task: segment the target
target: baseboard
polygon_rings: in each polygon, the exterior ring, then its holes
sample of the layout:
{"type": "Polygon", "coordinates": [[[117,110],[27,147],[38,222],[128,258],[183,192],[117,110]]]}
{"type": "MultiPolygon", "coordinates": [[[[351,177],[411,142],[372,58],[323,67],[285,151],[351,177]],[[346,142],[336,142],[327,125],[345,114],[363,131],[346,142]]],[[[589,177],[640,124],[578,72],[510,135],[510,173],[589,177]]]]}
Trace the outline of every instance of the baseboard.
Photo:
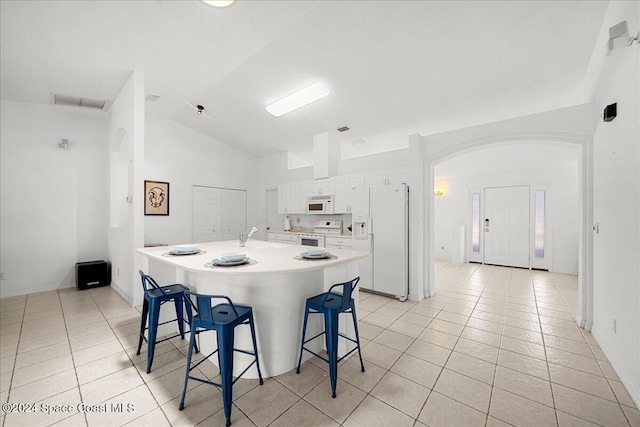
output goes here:
{"type": "Polygon", "coordinates": [[[636,407],[640,408],[640,384],[634,384],[630,377],[622,365],[608,348],[604,344],[604,340],[598,332],[597,328],[593,327],[591,331],[592,335],[611,364],[616,373],[628,392],[636,407]]]}
{"type": "Polygon", "coordinates": [[[133,298],[128,295],[122,288],[120,288],[116,282],[112,281],[111,284],[112,289],[114,289],[126,302],[132,306],[133,306],[133,298]]]}
{"type": "Polygon", "coordinates": [[[425,297],[424,293],[415,294],[409,293],[408,298],[408,300],[418,302],[425,298],[425,297]]]}
{"type": "Polygon", "coordinates": [[[74,288],[75,287],[74,283],[69,285],[56,285],[44,287],[32,288],[22,289],[6,292],[8,291],[0,291],[0,298],[8,298],[12,297],[45,292],[65,289],[74,288]]]}

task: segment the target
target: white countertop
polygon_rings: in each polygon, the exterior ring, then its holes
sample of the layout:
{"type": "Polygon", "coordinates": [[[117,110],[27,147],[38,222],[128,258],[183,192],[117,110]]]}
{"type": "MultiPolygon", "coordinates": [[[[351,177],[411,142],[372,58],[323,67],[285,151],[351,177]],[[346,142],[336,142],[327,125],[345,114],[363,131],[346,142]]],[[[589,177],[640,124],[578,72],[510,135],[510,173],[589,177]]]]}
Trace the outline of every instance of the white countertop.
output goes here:
{"type": "Polygon", "coordinates": [[[351,261],[365,258],[370,254],[362,251],[343,249],[330,249],[329,252],[337,257],[337,259],[316,260],[298,260],[294,258],[307,250],[309,246],[303,246],[257,240],[248,241],[245,248],[248,256],[257,262],[256,264],[233,267],[205,267],[205,264],[227,253],[240,251],[238,240],[216,242],[198,243],[200,249],[207,252],[194,255],[171,256],[167,253],[172,246],[150,247],[137,249],[138,252],[148,257],[164,263],[178,267],[187,271],[217,275],[253,275],[307,271],[321,269],[351,261]]]}

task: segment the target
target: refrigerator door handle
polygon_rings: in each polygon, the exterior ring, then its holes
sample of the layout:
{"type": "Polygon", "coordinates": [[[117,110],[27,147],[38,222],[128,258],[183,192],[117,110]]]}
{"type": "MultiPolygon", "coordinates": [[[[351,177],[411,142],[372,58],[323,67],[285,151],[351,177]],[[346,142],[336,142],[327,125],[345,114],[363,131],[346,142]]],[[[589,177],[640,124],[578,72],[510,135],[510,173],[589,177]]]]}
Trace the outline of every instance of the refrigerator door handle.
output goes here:
{"type": "Polygon", "coordinates": [[[370,246],[371,268],[371,290],[375,290],[375,274],[373,274],[373,272],[375,268],[375,251],[374,238],[375,238],[374,234],[370,234],[370,246]]]}

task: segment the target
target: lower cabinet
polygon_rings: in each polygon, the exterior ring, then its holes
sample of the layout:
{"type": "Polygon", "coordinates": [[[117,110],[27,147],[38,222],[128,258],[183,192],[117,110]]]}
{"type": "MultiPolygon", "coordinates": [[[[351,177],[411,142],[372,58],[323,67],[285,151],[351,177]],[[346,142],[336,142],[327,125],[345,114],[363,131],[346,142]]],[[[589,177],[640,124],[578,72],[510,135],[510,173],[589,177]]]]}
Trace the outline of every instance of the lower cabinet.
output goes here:
{"type": "Polygon", "coordinates": [[[268,241],[282,243],[293,244],[297,244],[298,238],[299,237],[293,234],[281,233],[276,233],[268,232],[267,239],[268,241]]]}
{"type": "Polygon", "coordinates": [[[348,249],[352,249],[352,239],[343,237],[335,237],[325,236],[325,247],[327,248],[348,249]]]}

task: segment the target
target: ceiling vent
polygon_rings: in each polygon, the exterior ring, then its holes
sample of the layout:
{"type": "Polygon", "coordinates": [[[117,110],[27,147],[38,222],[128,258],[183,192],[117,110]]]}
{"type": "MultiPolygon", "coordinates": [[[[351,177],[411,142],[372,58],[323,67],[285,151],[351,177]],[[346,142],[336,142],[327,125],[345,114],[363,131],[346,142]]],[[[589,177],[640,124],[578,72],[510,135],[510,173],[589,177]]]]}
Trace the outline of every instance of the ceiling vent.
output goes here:
{"type": "Polygon", "coordinates": [[[145,97],[145,101],[156,102],[160,97],[161,96],[150,94],[145,97]]]}
{"type": "Polygon", "coordinates": [[[350,130],[350,128],[346,126],[344,126],[336,129],[340,132],[344,132],[350,130]]]}
{"type": "Polygon", "coordinates": [[[85,108],[99,109],[106,110],[109,105],[109,100],[102,100],[83,98],[57,94],[52,94],[52,104],[60,105],[73,106],[85,108]]]}

